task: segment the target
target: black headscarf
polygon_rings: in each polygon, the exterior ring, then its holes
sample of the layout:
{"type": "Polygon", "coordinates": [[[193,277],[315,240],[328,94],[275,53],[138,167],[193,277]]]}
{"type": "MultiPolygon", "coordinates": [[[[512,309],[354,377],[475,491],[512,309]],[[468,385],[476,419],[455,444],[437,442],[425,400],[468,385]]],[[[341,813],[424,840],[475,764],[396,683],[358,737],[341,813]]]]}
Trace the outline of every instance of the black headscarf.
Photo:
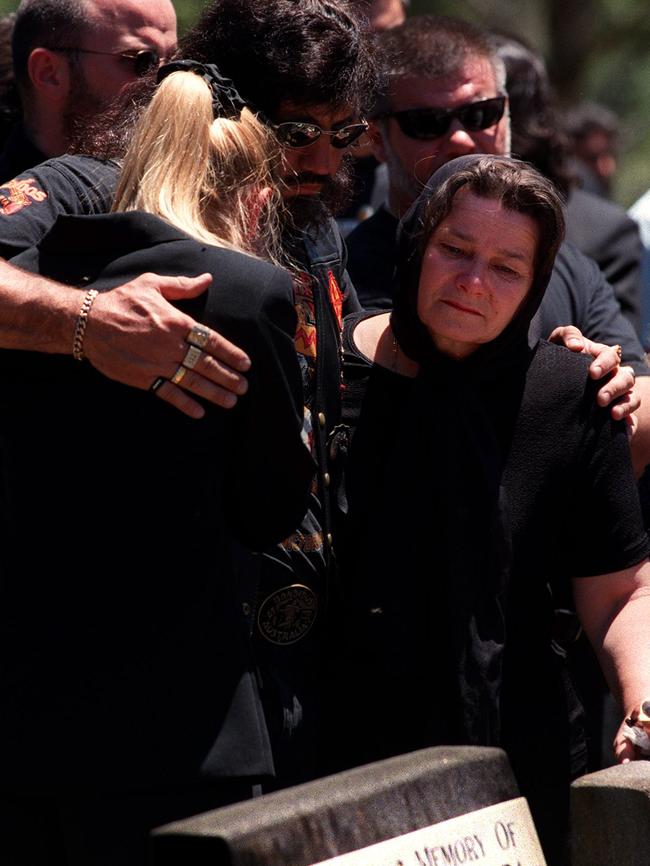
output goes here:
{"type": "MultiPolygon", "coordinates": [[[[425,326],[419,319],[417,312],[417,298],[421,266],[424,250],[421,237],[425,213],[432,196],[454,175],[486,159],[483,154],[459,157],[445,164],[432,175],[416,201],[402,219],[398,227],[397,244],[397,281],[398,289],[391,318],[391,325],[401,347],[407,355],[424,366],[434,362],[438,353],[425,326]]],[[[511,322],[494,340],[481,346],[464,363],[491,379],[506,364],[511,364],[515,356],[521,359],[530,349],[528,335],[531,323],[540,305],[551,274],[542,274],[536,268],[530,291],[511,322]]],[[[505,157],[488,156],[491,163],[508,165],[517,161],[505,157]]]]}
{"type": "MultiPolygon", "coordinates": [[[[483,157],[471,156],[454,160],[437,171],[401,223],[398,238],[398,291],[391,323],[401,348],[421,366],[405,414],[409,422],[396,433],[405,439],[399,449],[403,457],[387,470],[389,495],[404,510],[399,491],[404,485],[403,473],[417,474],[420,496],[408,506],[430,514],[431,533],[424,551],[431,561],[427,572],[442,584],[439,597],[448,617],[452,679],[457,685],[459,741],[487,745],[500,744],[499,701],[506,634],[506,610],[512,559],[510,521],[506,491],[502,482],[510,445],[521,406],[527,370],[535,350],[528,340],[529,326],[543,296],[549,276],[535,273],[531,289],[510,324],[494,340],[483,345],[465,360],[455,360],[438,351],[417,314],[417,295],[423,251],[421,232],[423,215],[432,194],[453,174],[474,164],[483,157]]],[[[390,528],[383,526],[376,537],[381,539],[390,528]]]]}

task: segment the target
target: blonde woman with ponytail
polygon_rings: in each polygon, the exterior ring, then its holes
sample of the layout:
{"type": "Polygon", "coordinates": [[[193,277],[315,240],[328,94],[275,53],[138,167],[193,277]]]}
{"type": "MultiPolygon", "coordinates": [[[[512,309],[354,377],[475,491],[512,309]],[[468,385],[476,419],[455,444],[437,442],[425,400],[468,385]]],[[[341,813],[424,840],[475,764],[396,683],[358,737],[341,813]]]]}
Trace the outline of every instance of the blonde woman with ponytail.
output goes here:
{"type": "Polygon", "coordinates": [[[228,102],[228,113],[238,116],[214,116],[212,92],[205,80],[195,74],[187,74],[180,62],[164,68],[174,70],[163,78],[150,104],[142,116],[125,157],[113,207],[114,211],[140,210],[155,214],[200,241],[221,247],[249,252],[277,262],[280,255],[276,216],[281,200],[275,185],[275,171],[279,156],[273,133],[242,102],[240,107],[228,102]]]}
{"type": "MultiPolygon", "coordinates": [[[[3,455],[1,497],[3,603],[0,630],[4,663],[0,686],[0,763],[5,791],[19,792],[21,816],[40,808],[61,838],[82,845],[77,863],[145,863],[145,840],[150,827],[250,795],[253,784],[273,770],[250,654],[248,604],[256,589],[237,577],[234,540],[256,550],[285,538],[305,513],[313,463],[301,439],[302,391],[294,344],[296,322],[291,277],[279,267],[274,178],[277,156],[272,135],[214,67],[181,61],[161,70],[158,90],[136,124],[123,162],[113,214],[60,217],[43,242],[17,259],[19,266],[79,288],[79,318],[73,335],[75,358],[14,351],[0,354],[3,382],[0,440],[3,455]],[[192,420],[152,394],[105,379],[83,359],[84,334],[93,327],[92,306],[96,294],[148,271],[167,275],[212,274],[210,290],[182,306],[202,326],[187,331],[183,361],[170,380],[177,383],[215,361],[200,352],[206,331],[213,328],[245,350],[251,359],[248,391],[228,413],[206,402],[204,419],[192,420]],[[74,526],[74,547],[62,544],[74,526]]],[[[157,380],[152,390],[172,387],[167,380],[157,380]]]]}

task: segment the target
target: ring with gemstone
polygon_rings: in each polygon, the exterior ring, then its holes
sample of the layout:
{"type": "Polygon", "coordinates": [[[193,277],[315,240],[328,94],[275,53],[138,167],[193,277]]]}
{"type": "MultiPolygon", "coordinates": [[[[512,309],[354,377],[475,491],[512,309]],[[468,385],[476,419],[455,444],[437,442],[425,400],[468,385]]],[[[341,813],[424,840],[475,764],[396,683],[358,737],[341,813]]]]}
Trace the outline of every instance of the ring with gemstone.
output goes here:
{"type": "Polygon", "coordinates": [[[201,349],[205,348],[208,342],[210,335],[209,329],[198,325],[194,325],[186,337],[186,342],[201,349]]]}

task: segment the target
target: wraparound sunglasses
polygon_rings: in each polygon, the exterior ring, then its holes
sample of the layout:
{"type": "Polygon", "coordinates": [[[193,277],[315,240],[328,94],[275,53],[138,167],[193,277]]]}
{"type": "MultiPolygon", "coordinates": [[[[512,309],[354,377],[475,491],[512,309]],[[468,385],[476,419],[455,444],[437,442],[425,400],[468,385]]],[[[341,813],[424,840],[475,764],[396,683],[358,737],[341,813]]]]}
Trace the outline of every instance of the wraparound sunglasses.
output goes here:
{"type": "Polygon", "coordinates": [[[273,125],[277,137],[281,144],[290,148],[304,148],[316,143],[322,135],[330,136],[330,143],[334,148],[342,149],[352,145],[367,129],[369,125],[365,122],[360,122],[344,126],[336,130],[325,130],[314,123],[294,121],[289,121],[273,125]]]}
{"type": "Polygon", "coordinates": [[[441,137],[447,133],[454,119],[458,120],[466,131],[476,131],[488,129],[500,121],[505,111],[506,96],[500,96],[465,104],[451,109],[423,108],[384,113],[378,117],[394,117],[401,131],[410,138],[426,140],[441,137]]]}

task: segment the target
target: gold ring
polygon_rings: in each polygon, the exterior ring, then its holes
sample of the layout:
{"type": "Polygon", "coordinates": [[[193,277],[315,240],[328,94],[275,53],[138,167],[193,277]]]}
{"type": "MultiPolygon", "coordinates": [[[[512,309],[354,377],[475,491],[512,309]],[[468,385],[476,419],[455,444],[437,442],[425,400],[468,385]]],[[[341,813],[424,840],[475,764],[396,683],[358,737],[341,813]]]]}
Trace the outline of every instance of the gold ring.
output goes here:
{"type": "Polygon", "coordinates": [[[622,347],[619,345],[615,345],[614,347],[616,351],[618,357],[619,363],[622,359],[622,347]]]}
{"type": "Polygon", "coordinates": [[[198,347],[194,345],[190,345],[182,362],[181,362],[184,367],[191,369],[193,369],[199,360],[201,356],[202,352],[198,347]]]}
{"type": "Polygon", "coordinates": [[[170,380],[170,382],[176,385],[181,383],[187,371],[187,370],[181,363],[173,376],[170,380]]]}
{"type": "Polygon", "coordinates": [[[210,332],[208,329],[198,325],[195,325],[190,331],[186,338],[186,342],[201,349],[205,348],[208,342],[210,336],[210,332]]]}

